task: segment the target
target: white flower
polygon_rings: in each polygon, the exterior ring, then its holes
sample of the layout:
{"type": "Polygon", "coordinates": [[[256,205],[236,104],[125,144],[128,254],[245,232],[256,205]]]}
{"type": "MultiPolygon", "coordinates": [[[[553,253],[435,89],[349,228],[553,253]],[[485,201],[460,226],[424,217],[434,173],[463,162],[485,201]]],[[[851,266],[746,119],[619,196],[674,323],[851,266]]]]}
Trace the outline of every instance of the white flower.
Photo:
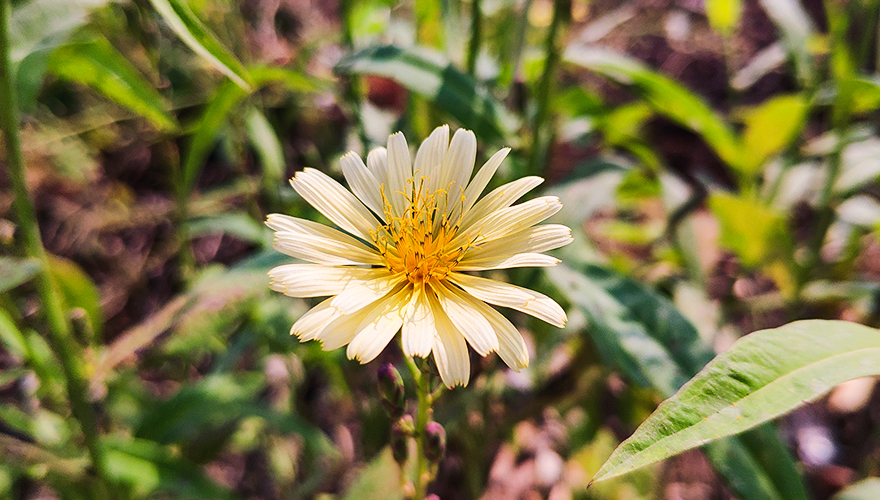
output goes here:
{"type": "Polygon", "coordinates": [[[450,143],[448,126],[441,126],[422,143],[413,162],[403,133],[390,135],[387,147],[370,151],[366,164],[353,152],[341,157],[341,167],[351,191],[318,170],[307,168],[289,181],[301,196],[343,231],[306,220],[278,214],[268,215],[267,225],[276,231],[275,249],[311,264],[288,264],[271,269],[272,289],[296,298],[330,296],[296,321],[290,332],[302,341],[319,340],[326,351],[347,345],[347,356],[366,363],[374,359],[402,328],[402,350],[407,357],[433,355],[442,380],[449,387],[468,384],[470,370],[467,344],[482,356],[494,351],[515,371],[527,366],[529,359],[524,339],[508,319],[485,303],[516,309],[562,328],[567,318],[561,307],[546,295],[505,283],[464,273],[468,271],[555,265],[559,260],[541,253],[571,243],[570,228],[553,224],[535,226],[561,209],[558,198],[546,195],[514,206],[515,201],[542,182],[540,177],[526,177],[500,187],[478,199],[510,149],[505,148],[493,155],[471,179],[476,155],[476,139],[472,132],[458,129],[450,143]]]}

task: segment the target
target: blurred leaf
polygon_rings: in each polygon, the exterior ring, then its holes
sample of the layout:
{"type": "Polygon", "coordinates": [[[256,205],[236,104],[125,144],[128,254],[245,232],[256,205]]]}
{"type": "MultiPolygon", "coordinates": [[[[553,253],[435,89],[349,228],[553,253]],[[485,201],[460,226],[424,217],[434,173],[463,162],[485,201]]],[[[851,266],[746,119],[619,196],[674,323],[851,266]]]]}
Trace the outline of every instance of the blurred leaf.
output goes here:
{"type": "Polygon", "coordinates": [[[54,255],[50,255],[50,271],[65,301],[66,306],[70,309],[75,308],[80,308],[84,310],[87,316],[91,330],[92,338],[88,339],[90,342],[101,338],[104,324],[100,301],[100,295],[92,279],[74,262],[54,255]]]}
{"type": "Polygon", "coordinates": [[[54,52],[49,61],[49,70],[58,77],[83,84],[93,88],[111,100],[145,118],[159,130],[170,131],[177,128],[176,120],[167,112],[169,106],[164,99],[134,66],[104,38],[96,37],[87,41],[74,43],[61,47],[54,52]]]}
{"type": "Polygon", "coordinates": [[[758,51],[752,59],[740,70],[734,75],[730,82],[731,87],[738,91],[742,91],[752,86],[769,73],[782,65],[786,62],[786,50],[778,41],[758,51]]]}
{"type": "Polygon", "coordinates": [[[866,140],[852,143],[845,146],[840,161],[840,170],[834,184],[834,191],[842,195],[847,195],[877,180],[880,175],[880,140],[875,136],[866,140]]]}
{"type": "Polygon", "coordinates": [[[840,383],[864,376],[880,375],[880,337],[877,330],[858,324],[841,321],[808,320],[791,323],[780,328],[755,332],[741,339],[714,360],[675,395],[663,403],[612,455],[595,477],[597,481],[617,476],[718,439],[745,431],[816,399],[840,383]]]}
{"type": "Polygon", "coordinates": [[[725,36],[731,35],[739,23],[742,13],[742,4],[740,0],[706,0],[705,7],[708,20],[713,29],[725,36]]]}
{"type": "Polygon", "coordinates": [[[242,89],[250,91],[250,77],[247,71],[234,55],[225,48],[208,30],[195,15],[185,1],[179,0],[150,0],[150,2],[181,40],[195,52],[208,61],[219,71],[226,75],[242,89]]]}
{"type": "Polygon", "coordinates": [[[191,499],[227,499],[238,498],[232,492],[209,479],[200,468],[163,446],[151,441],[136,439],[123,439],[116,437],[104,438],[104,445],[107,449],[108,472],[111,478],[128,488],[130,494],[136,498],[156,498],[156,493],[161,492],[174,493],[174,498],[191,499]]]}
{"type": "Polygon", "coordinates": [[[281,144],[277,135],[263,113],[255,107],[251,106],[247,112],[245,119],[245,125],[248,137],[259,158],[263,174],[263,181],[269,184],[278,184],[282,182],[285,171],[285,162],[281,144]]]}
{"type": "Polygon", "coordinates": [[[798,81],[806,85],[814,76],[813,71],[812,55],[810,51],[815,33],[812,22],[798,0],[758,0],[770,18],[781,31],[783,43],[790,54],[798,81]]]}
{"type": "Polygon", "coordinates": [[[723,246],[736,254],[745,266],[754,268],[766,263],[775,257],[789,254],[792,238],[784,214],[772,208],[764,206],[758,200],[752,200],[721,192],[717,192],[710,195],[709,206],[713,214],[717,217],[721,227],[720,241],[723,246]]]}
{"type": "Polygon", "coordinates": [[[742,155],[738,139],[726,122],[719,116],[699,97],[673,80],[650,69],[634,59],[607,50],[573,45],[566,50],[565,57],[568,61],[596,72],[632,90],[643,99],[658,113],[701,135],[723,161],[738,171],[742,170],[742,155]]]}
{"type": "Polygon", "coordinates": [[[39,268],[39,263],[37,259],[29,258],[19,258],[0,256],[0,293],[8,291],[28,281],[35,276],[39,268]]]}
{"type": "Polygon", "coordinates": [[[255,87],[261,87],[273,84],[279,84],[293,92],[312,92],[321,89],[326,84],[302,73],[287,68],[275,66],[267,66],[257,65],[248,68],[248,72],[253,82],[255,87]]]}
{"type": "MultiPolygon", "coordinates": [[[[563,265],[548,269],[548,276],[572,303],[587,316],[591,338],[603,356],[638,384],[655,388],[665,397],[669,397],[713,358],[714,352],[700,337],[694,326],[666,299],[639,283],[610,270],[591,264],[583,264],[575,270],[563,265]]],[[[710,444],[705,451],[716,469],[727,479],[737,496],[745,500],[806,500],[807,496],[794,462],[772,428],[752,430],[755,435],[745,435],[710,444]]]]}
{"type": "Polygon", "coordinates": [[[272,241],[267,228],[253,219],[250,215],[242,211],[230,211],[220,213],[214,216],[198,218],[188,223],[190,235],[194,237],[219,233],[223,233],[252,243],[261,244],[272,241]]]}
{"type": "Polygon", "coordinates": [[[850,88],[852,95],[852,111],[856,114],[864,114],[876,110],[880,105],[880,79],[875,76],[857,78],[850,82],[850,88]]]}
{"type": "Polygon", "coordinates": [[[100,6],[107,4],[109,0],[30,0],[15,8],[12,13],[9,25],[10,58],[15,64],[36,51],[56,46],[62,43],[69,33],[86,22],[89,11],[100,6]]]}
{"type": "Polygon", "coordinates": [[[341,74],[364,74],[379,75],[396,81],[408,89],[424,97],[449,114],[465,127],[474,131],[478,137],[510,144],[514,139],[514,133],[519,125],[519,120],[488,92],[438,54],[424,49],[404,48],[392,46],[381,46],[366,49],[343,58],[334,69],[341,74]]]}
{"type": "Polygon", "coordinates": [[[873,477],[861,480],[845,488],[834,496],[832,500],[875,500],[880,497],[880,478],[873,477]]]}
{"type": "Polygon", "coordinates": [[[234,108],[240,104],[249,94],[241,87],[231,82],[224,82],[219,87],[196,124],[194,133],[190,141],[183,160],[183,188],[185,193],[190,193],[195,185],[195,181],[214,145],[219,129],[227,123],[228,117],[234,108]]]}
{"type": "Polygon", "coordinates": [[[0,308],[0,342],[5,347],[6,351],[22,361],[27,358],[28,351],[26,339],[12,318],[5,309],[0,308]]]}
{"type": "Polygon", "coordinates": [[[745,149],[743,163],[746,174],[756,175],[767,159],[779,153],[798,137],[805,123],[809,109],[807,102],[801,94],[775,96],[758,106],[747,111],[744,117],[743,145],[745,149]]]}
{"type": "Polygon", "coordinates": [[[390,448],[385,448],[360,474],[342,498],[346,500],[402,500],[404,496],[400,484],[400,468],[393,458],[390,448]]]}

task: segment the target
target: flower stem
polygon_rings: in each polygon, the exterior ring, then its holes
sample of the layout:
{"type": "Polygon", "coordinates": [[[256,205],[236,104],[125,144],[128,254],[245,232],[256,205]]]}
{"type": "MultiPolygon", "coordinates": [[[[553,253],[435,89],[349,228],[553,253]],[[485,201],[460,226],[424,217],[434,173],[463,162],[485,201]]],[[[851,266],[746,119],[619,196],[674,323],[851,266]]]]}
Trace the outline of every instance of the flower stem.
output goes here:
{"type": "Polygon", "coordinates": [[[481,37],[482,15],[481,0],[471,0],[471,30],[467,56],[467,71],[471,76],[475,76],[476,72],[476,64],[480,47],[481,37]]]}
{"type": "Polygon", "coordinates": [[[416,444],[416,460],[415,475],[413,479],[414,491],[413,500],[423,500],[427,493],[427,487],[432,479],[429,468],[429,463],[426,457],[426,429],[428,422],[433,398],[431,390],[431,373],[426,369],[420,369],[411,359],[407,359],[407,364],[412,372],[416,385],[418,404],[415,422],[414,437],[416,444]]]}
{"type": "Polygon", "coordinates": [[[532,125],[533,140],[526,173],[528,175],[541,174],[539,166],[543,161],[549,141],[550,134],[544,131],[549,112],[549,105],[552,83],[556,67],[560,58],[560,50],[557,42],[559,27],[567,20],[570,13],[570,0],[554,0],[554,12],[545,45],[545,62],[543,72],[537,88],[537,107],[532,125]]]}
{"type": "Polygon", "coordinates": [[[43,246],[33,204],[26,186],[24,160],[22,153],[15,92],[9,52],[9,36],[8,25],[11,9],[10,0],[0,0],[0,124],[2,124],[9,176],[14,194],[13,206],[18,220],[27,254],[38,260],[40,265],[37,277],[37,287],[48,323],[49,341],[60,362],[66,381],[66,387],[73,415],[80,425],[97,480],[97,498],[109,498],[110,483],[107,479],[106,461],[102,446],[96,416],[87,396],[87,382],[81,362],[83,358],[74,341],[70,319],[65,313],[61,297],[51,274],[48,256],[43,246]]]}

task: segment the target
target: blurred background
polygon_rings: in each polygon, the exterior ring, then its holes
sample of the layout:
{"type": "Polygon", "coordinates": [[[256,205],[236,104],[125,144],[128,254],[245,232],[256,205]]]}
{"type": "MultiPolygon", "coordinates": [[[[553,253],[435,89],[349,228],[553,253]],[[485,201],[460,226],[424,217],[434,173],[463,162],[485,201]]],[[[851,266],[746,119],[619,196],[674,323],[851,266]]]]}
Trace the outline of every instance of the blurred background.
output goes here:
{"type": "Polygon", "coordinates": [[[448,452],[429,491],[445,499],[877,500],[880,488],[880,392],[874,379],[858,379],[771,424],[587,489],[589,480],[608,455],[668,396],[740,336],[802,318],[846,319],[877,327],[880,322],[880,110],[880,0],[447,0],[435,1],[183,0],[14,0],[7,34],[27,187],[36,209],[32,222],[18,213],[7,162],[0,180],[0,499],[158,498],[163,499],[401,499],[400,474],[388,448],[390,422],[377,397],[375,369],[383,362],[402,363],[395,343],[366,367],[289,336],[290,325],[312,304],[269,291],[266,271],[289,259],[274,251],[264,216],[274,212],[322,220],[285,182],[297,171],[312,166],[341,180],[338,158],[351,149],[363,155],[400,129],[414,146],[443,122],[473,130],[479,139],[478,164],[505,145],[514,148],[490,188],[527,174],[546,178],[538,193],[558,195],[566,207],[552,221],[570,225],[576,242],[556,252],[564,264],[548,270],[516,270],[499,277],[549,294],[564,306],[571,320],[563,331],[512,311],[503,311],[524,333],[533,358],[528,369],[513,373],[495,356],[473,356],[470,386],[446,392],[435,405],[435,418],[447,428],[448,452]],[[54,280],[69,331],[61,336],[48,318],[40,279],[54,280]],[[22,237],[22,228],[37,221],[48,258],[35,257],[22,237]]]}

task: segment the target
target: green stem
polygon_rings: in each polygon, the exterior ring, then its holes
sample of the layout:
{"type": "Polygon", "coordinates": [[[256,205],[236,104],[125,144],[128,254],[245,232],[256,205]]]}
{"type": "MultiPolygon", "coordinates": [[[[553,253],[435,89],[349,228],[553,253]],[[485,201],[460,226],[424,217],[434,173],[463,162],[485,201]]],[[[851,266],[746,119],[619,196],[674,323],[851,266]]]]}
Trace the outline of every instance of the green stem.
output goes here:
{"type": "Polygon", "coordinates": [[[554,0],[554,12],[545,45],[545,63],[543,72],[537,88],[537,108],[532,125],[533,137],[532,147],[529,158],[526,174],[530,175],[541,174],[540,166],[546,153],[547,139],[550,135],[545,133],[544,129],[549,113],[549,105],[552,83],[556,67],[560,58],[560,50],[557,43],[557,35],[561,26],[568,18],[570,11],[570,0],[554,0]]]}
{"type": "Polygon", "coordinates": [[[427,493],[427,487],[431,480],[428,460],[425,455],[426,435],[426,427],[428,423],[433,397],[431,391],[431,375],[429,371],[419,369],[412,359],[407,358],[407,364],[412,372],[416,385],[418,404],[415,422],[414,438],[416,442],[416,460],[415,475],[413,479],[414,491],[413,500],[423,500],[427,493]]]}
{"type": "Polygon", "coordinates": [[[43,246],[32,200],[26,186],[24,160],[22,154],[15,91],[9,53],[8,25],[11,9],[10,0],[0,0],[0,118],[2,122],[9,175],[14,195],[13,203],[27,254],[37,259],[40,265],[37,281],[37,287],[48,323],[49,340],[60,362],[66,381],[66,387],[73,415],[80,425],[91,460],[93,469],[98,478],[97,492],[100,498],[108,498],[109,484],[105,456],[100,441],[99,430],[95,413],[87,397],[88,387],[81,362],[83,358],[73,339],[70,319],[66,316],[61,297],[51,274],[48,255],[43,246]]]}
{"type": "MultiPolygon", "coordinates": [[[[370,145],[370,141],[363,122],[361,118],[360,107],[361,93],[360,84],[361,80],[356,75],[349,75],[344,79],[342,92],[344,99],[348,106],[352,114],[358,137],[361,143],[362,148],[365,154],[369,149],[370,145]]],[[[342,45],[349,54],[354,50],[354,40],[352,32],[352,22],[351,17],[354,0],[340,0],[340,7],[342,45]]]]}
{"type": "Polygon", "coordinates": [[[469,41],[467,57],[467,71],[472,76],[476,76],[476,64],[480,47],[481,37],[482,13],[481,0],[471,0],[471,36],[469,41]]]}

